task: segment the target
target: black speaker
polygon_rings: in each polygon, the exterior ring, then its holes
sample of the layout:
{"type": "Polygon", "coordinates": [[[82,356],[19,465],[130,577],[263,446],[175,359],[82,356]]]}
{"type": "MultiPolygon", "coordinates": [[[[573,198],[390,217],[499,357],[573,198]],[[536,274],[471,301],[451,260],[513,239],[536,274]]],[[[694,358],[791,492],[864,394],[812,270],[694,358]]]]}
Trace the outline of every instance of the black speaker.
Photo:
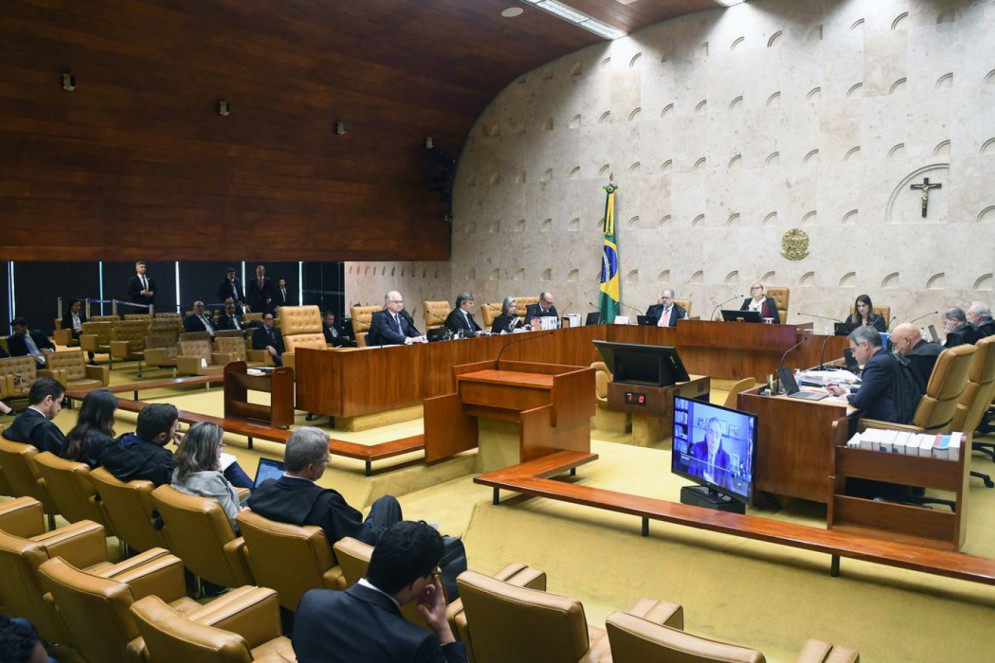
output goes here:
{"type": "Polygon", "coordinates": [[[734,513],[745,514],[745,503],[723,494],[710,489],[704,486],[683,486],[680,493],[680,502],[684,504],[734,513]]]}

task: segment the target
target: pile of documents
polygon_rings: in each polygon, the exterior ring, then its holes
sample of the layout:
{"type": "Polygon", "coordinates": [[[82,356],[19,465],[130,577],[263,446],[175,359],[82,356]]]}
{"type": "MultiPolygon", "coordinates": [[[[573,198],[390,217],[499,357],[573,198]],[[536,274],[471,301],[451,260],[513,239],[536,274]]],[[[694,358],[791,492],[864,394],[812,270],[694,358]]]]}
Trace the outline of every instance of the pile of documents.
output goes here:
{"type": "Polygon", "coordinates": [[[905,431],[876,429],[870,428],[863,432],[855,434],[845,445],[850,448],[858,448],[868,450],[957,461],[959,459],[964,433],[956,432],[944,435],[940,434],[923,434],[905,431]]]}
{"type": "Polygon", "coordinates": [[[839,384],[852,384],[861,382],[860,378],[851,372],[846,370],[817,370],[813,369],[799,372],[796,376],[796,381],[800,384],[823,386],[830,383],[839,384]]]}

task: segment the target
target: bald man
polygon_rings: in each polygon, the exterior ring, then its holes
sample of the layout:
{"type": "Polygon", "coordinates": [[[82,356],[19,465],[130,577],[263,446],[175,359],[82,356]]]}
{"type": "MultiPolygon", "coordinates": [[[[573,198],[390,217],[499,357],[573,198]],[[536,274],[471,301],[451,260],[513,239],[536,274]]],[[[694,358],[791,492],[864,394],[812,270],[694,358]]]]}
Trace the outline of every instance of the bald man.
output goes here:
{"type": "Polygon", "coordinates": [[[939,355],[944,349],[942,345],[925,341],[922,337],[918,327],[910,323],[902,323],[895,328],[890,337],[896,352],[908,358],[912,369],[919,383],[921,393],[925,393],[932,371],[939,355]]]}

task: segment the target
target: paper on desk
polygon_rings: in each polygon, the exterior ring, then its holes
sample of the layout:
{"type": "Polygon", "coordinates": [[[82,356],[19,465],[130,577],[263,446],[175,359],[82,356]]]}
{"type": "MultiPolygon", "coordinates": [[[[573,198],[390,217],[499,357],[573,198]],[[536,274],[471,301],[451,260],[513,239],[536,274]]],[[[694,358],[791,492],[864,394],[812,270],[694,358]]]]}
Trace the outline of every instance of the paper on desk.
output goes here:
{"type": "Polygon", "coordinates": [[[819,370],[807,370],[799,373],[798,377],[798,381],[823,386],[830,383],[848,383],[859,382],[860,378],[851,372],[846,370],[831,371],[819,370]]]}

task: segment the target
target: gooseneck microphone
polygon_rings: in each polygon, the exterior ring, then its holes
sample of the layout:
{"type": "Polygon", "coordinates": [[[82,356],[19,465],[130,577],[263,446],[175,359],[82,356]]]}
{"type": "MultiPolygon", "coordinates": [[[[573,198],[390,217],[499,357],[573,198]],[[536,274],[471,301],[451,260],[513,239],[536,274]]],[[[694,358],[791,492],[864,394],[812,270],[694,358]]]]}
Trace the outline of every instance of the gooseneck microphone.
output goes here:
{"type": "Polygon", "coordinates": [[[932,315],[938,315],[939,311],[934,311],[922,315],[915,318],[909,321],[909,323],[913,323],[917,321],[932,315]]]}
{"type": "Polygon", "coordinates": [[[643,311],[623,302],[619,302],[621,306],[623,306],[637,313],[637,315],[643,315],[643,311]]]}
{"type": "MultiPolygon", "coordinates": [[[[787,356],[793,351],[808,341],[808,336],[802,336],[801,340],[797,343],[786,350],[783,355],[778,366],[776,375],[779,377],[780,371],[783,366],[787,356]]],[[[775,380],[775,389],[778,389],[777,384],[777,380],[775,380]]],[[[777,395],[776,391],[773,395],[777,395]]]]}
{"type": "Polygon", "coordinates": [[[708,319],[713,320],[715,316],[715,313],[719,311],[721,307],[731,301],[744,297],[744,295],[735,295],[717,305],[713,310],[708,319]]]}
{"type": "Polygon", "coordinates": [[[843,321],[833,317],[814,314],[806,313],[799,312],[797,315],[809,317],[819,319],[832,321],[838,323],[843,324],[843,321]]]}

